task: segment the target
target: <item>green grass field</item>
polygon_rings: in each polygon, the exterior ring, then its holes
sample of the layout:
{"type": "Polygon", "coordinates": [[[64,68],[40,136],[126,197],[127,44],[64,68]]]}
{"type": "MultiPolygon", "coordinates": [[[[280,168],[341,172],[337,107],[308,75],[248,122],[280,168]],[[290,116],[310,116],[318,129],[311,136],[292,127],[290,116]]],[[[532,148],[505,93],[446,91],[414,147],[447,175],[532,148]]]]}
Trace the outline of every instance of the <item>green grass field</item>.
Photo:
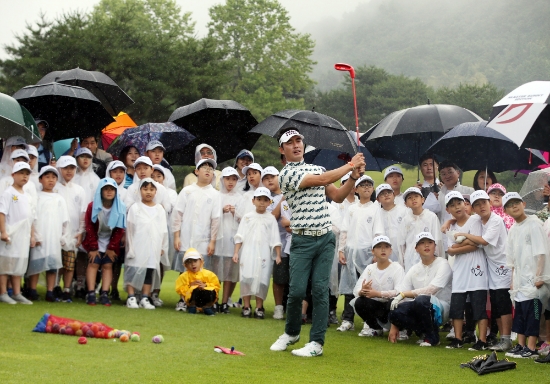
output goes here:
{"type": "MultiPolygon", "coordinates": [[[[337,333],[335,325],[328,328],[324,355],[317,358],[297,358],[287,352],[270,352],[269,347],[284,330],[284,322],[271,319],[274,303],[271,294],[266,302],[267,318],[263,320],[240,318],[240,309],[233,308],[231,314],[208,317],[201,314],[193,315],[174,311],[177,297],[173,290],[176,272],[167,272],[161,295],[166,306],[155,310],[131,310],[115,302],[112,307],[91,307],[78,300],[71,304],[38,302],[31,306],[0,304],[0,383],[36,382],[41,384],[62,382],[77,383],[156,382],[160,383],[183,382],[208,382],[235,383],[250,382],[273,383],[355,383],[369,381],[380,383],[467,383],[549,382],[550,366],[536,364],[530,360],[518,360],[517,370],[478,377],[472,370],[459,368],[459,364],[468,361],[478,353],[465,350],[446,350],[443,345],[431,348],[422,348],[416,345],[416,337],[393,346],[384,338],[369,339],[356,336],[363,325],[357,316],[355,332],[337,333]],[[142,341],[123,343],[118,341],[99,339],[88,339],[88,345],[79,345],[75,336],[35,333],[31,332],[44,313],[87,321],[100,321],[114,328],[140,332],[142,341]],[[214,345],[233,346],[247,356],[233,356],[214,353],[214,345]],[[166,341],[161,344],[152,344],[151,337],[161,333],[166,341]]],[[[300,347],[307,341],[310,325],[305,325],[302,331],[302,340],[296,345],[300,347]]],[[[343,305],[340,301],[339,312],[343,305]]]]}

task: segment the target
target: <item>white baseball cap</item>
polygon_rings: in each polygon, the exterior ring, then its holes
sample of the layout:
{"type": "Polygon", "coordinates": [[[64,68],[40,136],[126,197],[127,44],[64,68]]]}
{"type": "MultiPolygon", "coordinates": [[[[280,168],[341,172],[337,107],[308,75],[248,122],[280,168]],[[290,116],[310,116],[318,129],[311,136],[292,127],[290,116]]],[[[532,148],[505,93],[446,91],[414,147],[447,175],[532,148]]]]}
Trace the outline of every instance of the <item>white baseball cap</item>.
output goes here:
{"type": "Polygon", "coordinates": [[[29,156],[26,150],[19,149],[15,149],[11,154],[10,158],[13,159],[20,157],[24,157],[28,162],[30,160],[29,156]]]}
{"type": "Polygon", "coordinates": [[[208,159],[203,159],[199,160],[196,165],[196,169],[197,169],[203,164],[208,163],[215,169],[217,166],[217,164],[215,160],[207,158],[208,159]]]}
{"type": "Polygon", "coordinates": [[[413,193],[417,194],[423,197],[422,193],[420,189],[416,187],[409,187],[403,194],[403,198],[405,202],[406,200],[408,195],[412,193],[413,193]]]}
{"type": "Polygon", "coordinates": [[[503,196],[502,201],[503,206],[505,207],[507,203],[511,200],[519,200],[523,202],[523,200],[519,193],[515,192],[508,192],[503,196]]]}
{"type": "Polygon", "coordinates": [[[59,179],[59,173],[57,169],[55,167],[47,165],[47,166],[42,167],[42,168],[39,173],[39,178],[44,174],[48,172],[52,172],[56,174],[56,175],[59,179]]]}
{"type": "Polygon", "coordinates": [[[385,184],[380,184],[376,189],[376,197],[378,197],[379,193],[383,191],[384,190],[389,190],[393,192],[393,190],[389,184],[383,183],[385,184]]]}
{"type": "Polygon", "coordinates": [[[279,171],[274,167],[273,166],[269,166],[265,168],[264,168],[261,173],[261,179],[265,178],[264,177],[264,176],[269,175],[277,176],[279,175],[279,171]]]}
{"type": "Polygon", "coordinates": [[[28,145],[26,151],[29,156],[32,155],[36,157],[38,157],[38,151],[36,147],[32,145],[28,145]]]}
{"type": "Polygon", "coordinates": [[[26,169],[30,171],[28,172],[31,172],[31,169],[28,163],[24,162],[19,162],[15,163],[12,169],[12,174],[16,173],[22,170],[22,169],[26,169]]]}
{"type": "Polygon", "coordinates": [[[236,176],[237,178],[241,178],[240,177],[236,169],[228,166],[223,169],[221,173],[221,177],[223,177],[236,176]]]}
{"type": "Polygon", "coordinates": [[[113,169],[122,168],[123,168],[126,172],[127,168],[122,161],[119,160],[115,160],[109,163],[107,168],[109,172],[113,170],[113,169]]]}
{"type": "Polygon", "coordinates": [[[349,179],[351,175],[352,172],[351,171],[349,172],[343,176],[342,175],[341,182],[342,183],[343,183],[349,179]]]}
{"type": "Polygon", "coordinates": [[[167,151],[166,150],[164,146],[160,141],[156,140],[149,141],[146,147],[146,151],[149,151],[159,147],[163,149],[163,151],[167,151]]]}
{"type": "Polygon", "coordinates": [[[138,164],[142,163],[150,166],[153,167],[153,164],[151,159],[147,156],[139,156],[134,163],[134,169],[136,168],[138,164]]]}
{"type": "Polygon", "coordinates": [[[76,159],[74,157],[65,155],[59,158],[56,163],[57,168],[64,168],[71,165],[76,167],[77,165],[76,159]]]}
{"type": "Polygon", "coordinates": [[[202,255],[194,248],[189,248],[185,253],[183,259],[183,263],[188,260],[191,259],[202,259],[202,255]]]}
{"type": "Polygon", "coordinates": [[[246,166],[242,169],[242,173],[246,176],[249,169],[254,169],[260,172],[260,174],[263,170],[263,169],[260,164],[256,163],[251,163],[250,165],[246,166]]]}
{"type": "Polygon", "coordinates": [[[88,155],[88,156],[93,158],[93,155],[90,149],[83,147],[79,147],[75,152],[74,156],[75,158],[80,156],[83,155],[88,155]]]}
{"type": "Polygon", "coordinates": [[[363,175],[355,181],[355,187],[356,187],[363,182],[367,181],[371,182],[374,187],[374,182],[372,178],[371,177],[367,175],[363,175]]]}
{"type": "Polygon", "coordinates": [[[294,136],[298,136],[302,139],[304,139],[304,136],[300,134],[298,130],[295,129],[291,129],[283,133],[279,139],[279,146],[282,146],[282,144],[287,142],[294,136]]]}
{"type": "Polygon", "coordinates": [[[26,147],[26,142],[24,138],[19,136],[14,136],[12,137],[11,137],[6,141],[6,145],[14,146],[18,146],[25,145],[26,147]]]}
{"type": "Polygon", "coordinates": [[[447,206],[452,199],[456,198],[461,200],[464,201],[464,197],[463,196],[460,192],[456,191],[450,191],[445,197],[445,206],[447,206]]]}
{"type": "Polygon", "coordinates": [[[270,199],[271,199],[271,193],[268,188],[262,187],[258,187],[254,192],[254,197],[266,196],[267,197],[270,199]]]}
{"type": "Polygon", "coordinates": [[[481,199],[486,200],[490,200],[490,199],[487,193],[483,190],[478,190],[469,195],[469,200],[472,205],[474,205],[474,202],[481,199]]]}
{"type": "Polygon", "coordinates": [[[390,245],[391,247],[391,242],[389,238],[389,237],[382,235],[374,238],[372,242],[372,248],[374,248],[377,244],[382,243],[386,243],[390,245]]]}
{"type": "Polygon", "coordinates": [[[430,232],[422,232],[418,234],[417,234],[415,238],[415,245],[417,245],[421,240],[426,238],[431,240],[435,242],[435,240],[433,236],[430,232]]]}
{"type": "Polygon", "coordinates": [[[402,171],[400,167],[396,166],[390,166],[385,170],[384,177],[384,181],[385,181],[388,175],[392,173],[397,173],[402,175],[404,181],[404,176],[402,171]]]}
{"type": "Polygon", "coordinates": [[[153,166],[153,170],[156,170],[160,172],[164,175],[165,175],[165,169],[162,165],[158,164],[154,164],[153,166]]]}

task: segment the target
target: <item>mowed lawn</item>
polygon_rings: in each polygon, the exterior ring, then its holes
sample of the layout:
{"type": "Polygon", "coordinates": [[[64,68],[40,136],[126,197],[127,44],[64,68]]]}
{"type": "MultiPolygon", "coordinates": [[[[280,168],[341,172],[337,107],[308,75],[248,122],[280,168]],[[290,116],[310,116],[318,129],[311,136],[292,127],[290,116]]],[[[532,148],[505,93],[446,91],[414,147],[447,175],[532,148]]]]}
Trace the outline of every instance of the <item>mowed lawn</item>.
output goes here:
{"type": "MultiPolygon", "coordinates": [[[[78,300],[71,304],[38,302],[31,306],[0,304],[0,382],[5,383],[120,383],[125,382],[154,383],[207,383],[211,382],[228,383],[358,383],[362,382],[385,383],[415,382],[420,383],[470,383],[547,382],[550,377],[550,365],[539,365],[530,360],[518,360],[517,370],[478,377],[472,370],[459,368],[459,364],[468,361],[478,353],[465,350],[448,350],[443,347],[425,348],[417,346],[415,337],[395,345],[389,344],[385,338],[363,338],[356,336],[363,324],[356,316],[355,332],[339,333],[334,325],[328,328],[324,355],[316,358],[297,358],[287,352],[270,352],[269,347],[284,330],[284,322],[272,319],[274,302],[271,293],[265,304],[267,315],[265,320],[240,318],[240,309],[234,308],[231,314],[208,317],[201,314],[193,315],[174,311],[177,298],[173,288],[177,273],[168,271],[161,294],[166,306],[155,310],[131,310],[118,303],[109,308],[101,306],[91,307],[78,300]],[[100,321],[114,328],[140,332],[142,337],[141,342],[127,342],[99,339],[88,339],[88,345],[79,345],[75,336],[36,333],[30,332],[45,312],[84,321],[100,321]],[[213,349],[217,345],[236,348],[247,356],[232,356],[215,353],[213,349]],[[161,344],[152,344],[151,337],[161,333],[166,341],[161,344]]],[[[302,331],[302,339],[296,346],[300,347],[307,341],[310,325],[305,325],[302,331]]],[[[341,300],[339,307],[340,313],[343,305],[341,300]]],[[[233,298],[238,299],[237,291],[233,298]]]]}

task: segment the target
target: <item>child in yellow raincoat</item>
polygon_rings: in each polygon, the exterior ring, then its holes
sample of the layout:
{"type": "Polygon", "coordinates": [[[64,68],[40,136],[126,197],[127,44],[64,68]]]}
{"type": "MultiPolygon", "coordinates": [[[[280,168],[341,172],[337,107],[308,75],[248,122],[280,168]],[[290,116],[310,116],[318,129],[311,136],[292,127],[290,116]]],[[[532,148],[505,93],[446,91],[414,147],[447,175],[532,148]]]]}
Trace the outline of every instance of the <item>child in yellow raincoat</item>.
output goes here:
{"type": "Polygon", "coordinates": [[[217,303],[220,284],[218,277],[212,272],[202,268],[204,263],[202,256],[195,248],[190,248],[184,253],[183,261],[186,271],[181,274],[176,281],[176,291],[185,302],[187,306],[187,312],[194,314],[197,312],[197,307],[202,309],[203,313],[212,317],[215,313],[212,307],[214,303],[217,303]]]}

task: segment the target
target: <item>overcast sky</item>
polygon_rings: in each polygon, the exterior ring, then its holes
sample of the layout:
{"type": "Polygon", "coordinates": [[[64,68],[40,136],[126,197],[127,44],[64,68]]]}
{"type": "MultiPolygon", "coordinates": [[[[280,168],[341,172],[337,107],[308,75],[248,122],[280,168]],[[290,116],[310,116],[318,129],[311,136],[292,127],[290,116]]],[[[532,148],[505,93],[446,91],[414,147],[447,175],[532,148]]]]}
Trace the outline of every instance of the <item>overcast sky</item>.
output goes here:
{"type": "MultiPolygon", "coordinates": [[[[23,32],[27,22],[32,23],[36,21],[40,12],[45,12],[48,19],[53,19],[58,15],[64,12],[76,9],[90,11],[100,0],[0,0],[0,58],[7,58],[3,46],[15,42],[14,34],[23,32]]],[[[344,13],[353,11],[358,4],[368,2],[368,0],[348,0],[344,2],[332,0],[279,0],[290,13],[292,25],[300,32],[307,32],[307,25],[312,22],[332,17],[341,18],[344,13]]],[[[191,12],[193,19],[196,23],[196,30],[200,37],[206,34],[206,25],[209,20],[208,13],[208,8],[216,4],[225,2],[218,0],[176,0],[183,10],[191,12]]]]}

